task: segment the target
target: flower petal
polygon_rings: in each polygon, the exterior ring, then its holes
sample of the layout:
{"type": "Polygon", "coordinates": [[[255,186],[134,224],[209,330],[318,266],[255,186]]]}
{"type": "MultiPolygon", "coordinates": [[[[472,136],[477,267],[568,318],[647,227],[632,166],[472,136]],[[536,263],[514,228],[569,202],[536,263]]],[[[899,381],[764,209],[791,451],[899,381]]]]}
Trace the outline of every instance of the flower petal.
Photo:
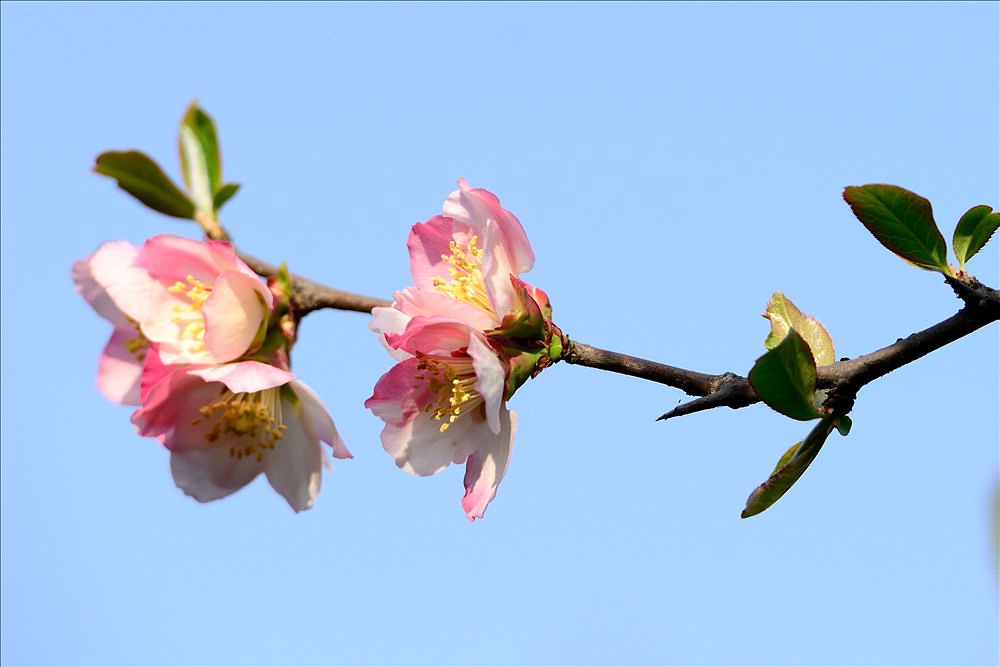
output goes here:
{"type": "Polygon", "coordinates": [[[306,384],[297,380],[291,380],[290,386],[300,400],[307,429],[332,448],[334,457],[343,459],[354,458],[340,437],[332,419],[318,395],[306,384]]]}
{"type": "Polygon", "coordinates": [[[468,354],[472,357],[476,378],[475,388],[483,397],[486,417],[490,430],[495,434],[500,432],[500,418],[506,379],[506,372],[504,366],[493,349],[486,344],[478,335],[470,335],[468,342],[468,354]]]}
{"type": "Polygon", "coordinates": [[[280,386],[289,382],[295,378],[293,373],[259,361],[248,360],[240,362],[226,364],[192,368],[189,373],[208,382],[221,382],[231,391],[235,393],[260,391],[280,386]]]}
{"type": "Polygon", "coordinates": [[[237,271],[225,271],[214,281],[211,293],[202,306],[205,322],[205,345],[216,362],[225,362],[242,356],[254,340],[267,314],[265,307],[264,287],[257,276],[251,277],[237,271]]]}
{"type": "Polygon", "coordinates": [[[253,457],[236,458],[229,455],[228,448],[216,447],[171,451],[171,471],[176,485],[187,495],[203,503],[222,498],[244,487],[262,471],[263,465],[253,457]]]}
{"type": "Polygon", "coordinates": [[[394,295],[393,307],[412,317],[419,316],[460,322],[472,328],[483,330],[496,326],[497,322],[490,314],[475,305],[457,300],[440,292],[411,288],[407,288],[394,295]]]}
{"type": "Polygon", "coordinates": [[[284,421],[286,428],[281,439],[276,443],[274,449],[265,453],[263,459],[263,467],[271,486],[286,499],[294,511],[299,512],[310,508],[321,487],[322,452],[318,438],[306,428],[302,415],[297,414],[297,407],[283,400],[284,421]]]}
{"type": "Polygon", "coordinates": [[[468,458],[464,483],[466,492],[462,500],[462,506],[470,520],[482,518],[487,506],[495,497],[497,488],[506,473],[512,451],[512,446],[518,420],[515,412],[504,409],[500,417],[501,428],[498,434],[485,434],[482,430],[477,433],[480,437],[477,450],[468,458]]]}
{"type": "Polygon", "coordinates": [[[202,420],[201,409],[219,399],[223,386],[217,383],[206,383],[183,366],[167,366],[168,371],[150,388],[143,387],[143,406],[134,412],[131,419],[141,436],[155,438],[172,451],[212,447],[213,443],[207,436],[212,426],[209,420],[202,420]]]}
{"type": "Polygon", "coordinates": [[[371,330],[377,333],[380,344],[395,360],[400,361],[411,356],[408,352],[397,350],[388,345],[384,333],[397,333],[404,330],[411,317],[394,307],[377,307],[372,309],[372,319],[368,325],[371,330]]]}
{"type": "MultiPolygon", "coordinates": [[[[451,255],[450,244],[456,240],[458,233],[451,218],[436,216],[426,222],[413,225],[407,241],[407,246],[410,256],[411,275],[417,288],[428,291],[434,291],[434,279],[448,276],[450,265],[441,258],[451,255]]],[[[462,226],[466,231],[470,231],[467,226],[462,226]]]]}
{"type": "Polygon", "coordinates": [[[129,320],[113,301],[105,288],[97,282],[91,271],[89,259],[76,261],[72,268],[72,275],[78,291],[81,295],[101,317],[112,323],[117,328],[125,328],[129,326],[129,320]]]}
{"type": "MultiPolygon", "coordinates": [[[[126,241],[113,241],[102,245],[92,256],[88,262],[90,275],[95,282],[106,290],[107,295],[120,312],[135,321],[142,321],[149,310],[151,297],[160,287],[143,269],[137,266],[140,250],[126,241]]],[[[102,303],[99,310],[97,303],[90,301],[101,315],[109,319],[106,305],[102,303]]]]}
{"type": "Polygon", "coordinates": [[[126,342],[138,334],[132,326],[126,328],[116,328],[113,333],[99,360],[97,382],[98,388],[107,399],[117,404],[140,405],[140,382],[143,371],[144,363],[126,349],[126,342]]]}
{"type": "Polygon", "coordinates": [[[462,178],[458,179],[459,190],[451,193],[443,205],[443,213],[457,222],[466,224],[478,230],[485,230],[487,220],[495,220],[501,229],[508,255],[512,263],[512,273],[519,274],[531,270],[535,260],[534,254],[522,225],[514,214],[502,208],[499,199],[492,193],[484,189],[473,188],[462,178]]]}
{"type": "Polygon", "coordinates": [[[385,422],[397,425],[402,425],[411,418],[430,397],[430,393],[426,386],[427,382],[422,383],[425,391],[421,394],[415,377],[418,373],[419,360],[411,357],[396,364],[377,381],[373,394],[365,401],[364,406],[385,422]]]}
{"type": "Polygon", "coordinates": [[[189,275],[209,286],[226,267],[219,267],[216,255],[209,244],[174,235],[158,235],[146,241],[138,257],[137,266],[147,271],[154,279],[168,286],[179,280],[184,282],[189,275]]]}
{"type": "Polygon", "coordinates": [[[485,422],[477,422],[471,417],[457,420],[444,432],[439,431],[443,421],[434,420],[428,412],[417,411],[402,425],[387,423],[381,434],[384,449],[394,458],[398,467],[412,475],[421,476],[435,475],[451,463],[462,463],[474,451],[477,439],[469,434],[480,431],[488,431],[485,422]]]}
{"type": "Polygon", "coordinates": [[[401,334],[384,334],[388,345],[395,349],[401,349],[413,354],[420,352],[427,355],[442,354],[449,354],[468,346],[471,331],[467,325],[450,321],[439,321],[422,317],[414,317],[407,325],[406,329],[401,334]]]}

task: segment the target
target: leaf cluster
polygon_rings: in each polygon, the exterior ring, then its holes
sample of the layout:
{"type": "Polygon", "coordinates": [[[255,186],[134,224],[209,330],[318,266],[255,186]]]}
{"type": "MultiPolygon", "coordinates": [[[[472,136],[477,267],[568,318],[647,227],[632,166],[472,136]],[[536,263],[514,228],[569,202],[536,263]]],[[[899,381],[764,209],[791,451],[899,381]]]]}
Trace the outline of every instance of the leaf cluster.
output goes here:
{"type": "Polygon", "coordinates": [[[193,101],[181,119],[178,145],[182,175],[187,191],[182,190],[149,155],[137,150],[104,152],[96,157],[94,172],[114,178],[120,188],[151,209],[172,217],[195,220],[203,224],[216,221],[219,209],[241,188],[238,183],[223,183],[221,153],[214,120],[193,101]]]}

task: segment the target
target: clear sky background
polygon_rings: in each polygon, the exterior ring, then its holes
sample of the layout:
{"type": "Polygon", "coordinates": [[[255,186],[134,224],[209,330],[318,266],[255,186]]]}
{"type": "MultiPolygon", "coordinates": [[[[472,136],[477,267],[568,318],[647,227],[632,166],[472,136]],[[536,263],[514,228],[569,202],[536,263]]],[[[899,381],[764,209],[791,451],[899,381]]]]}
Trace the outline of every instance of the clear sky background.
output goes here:
{"type": "MultiPolygon", "coordinates": [[[[848,439],[834,435],[801,482],[763,516],[740,520],[744,499],[807,428],[759,406],[654,422],[684,396],[677,390],[581,367],[557,365],[523,387],[510,404],[522,415],[510,470],[484,520],[471,525],[461,512],[462,467],[422,480],[399,471],[378,443],[381,423],[361,405],[390,363],[361,314],[324,311],[304,319],[293,369],[323,396],[356,459],[337,462],[312,510],[296,516],[262,479],[228,499],[201,506],[173,487],[164,449],[135,435],[127,409],[108,404],[94,388],[96,361],[110,330],[73,291],[69,266],[110,238],[139,242],[159,232],[196,235],[195,228],[148,211],[89,170],[97,152],[142,148],[179,178],[175,144],[178,119],[195,96],[219,123],[227,179],[245,184],[222,216],[243,249],[338,287],[385,297],[410,283],[405,242],[410,225],[438,213],[457,176],[491,190],[522,220],[539,259],[527,279],[548,291],[563,330],[580,341],[699,370],[746,372],[760,353],[768,324],[759,316],[772,292],[780,289],[828,326],[841,357],[864,354],[953,314],[960,304],[938,275],[913,269],[878,246],[840,198],[843,185],[889,181],[929,197],[946,238],[968,206],[998,203],[998,4],[599,4],[504,5],[6,4],[2,5],[2,660],[6,664],[323,663],[997,664],[998,587],[993,508],[998,476],[998,326],[988,327],[863,389],[848,439]]],[[[969,267],[995,287],[999,285],[997,239],[969,267]]]]}

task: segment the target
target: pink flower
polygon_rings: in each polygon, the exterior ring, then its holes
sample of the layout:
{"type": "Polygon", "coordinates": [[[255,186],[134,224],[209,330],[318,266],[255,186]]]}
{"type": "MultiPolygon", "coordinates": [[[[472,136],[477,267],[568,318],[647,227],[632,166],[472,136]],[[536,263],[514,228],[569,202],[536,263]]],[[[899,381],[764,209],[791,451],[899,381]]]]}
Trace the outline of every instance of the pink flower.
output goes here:
{"type": "Polygon", "coordinates": [[[507,469],[518,418],[505,404],[519,386],[559,356],[562,333],[551,323],[551,310],[545,293],[524,283],[516,276],[532,267],[535,258],[518,218],[501,207],[497,197],[484,190],[471,188],[460,178],[459,189],[446,199],[443,215],[413,226],[408,243],[415,286],[396,293],[392,307],[374,309],[371,328],[379,334],[390,353],[399,363],[381,377],[365,405],[385,421],[381,440],[400,468],[414,475],[433,475],[452,463],[466,462],[465,494],[461,504],[470,520],[482,517],[507,469]]]}
{"type": "Polygon", "coordinates": [[[156,438],[171,451],[171,471],[178,487],[201,503],[218,499],[237,491],[263,472],[272,486],[296,512],[310,508],[319,491],[324,457],[320,442],[330,445],[335,458],[352,458],[318,396],[290,372],[255,360],[218,365],[164,365],[153,348],[148,358],[142,385],[142,406],[131,417],[141,435],[156,438]]]}
{"type": "Polygon", "coordinates": [[[126,241],[115,241],[104,244],[90,259],[77,261],[72,268],[73,279],[81,295],[100,315],[114,326],[112,335],[99,360],[97,384],[100,391],[111,401],[120,404],[138,405],[140,401],[140,379],[149,342],[139,330],[138,324],[127,316],[115,303],[104,286],[95,279],[90,266],[96,260],[98,264],[106,263],[131,264],[139,250],[126,241]]]}
{"type": "Polygon", "coordinates": [[[255,273],[238,258],[230,244],[216,241],[201,242],[170,235],[161,235],[148,240],[140,250],[124,242],[112,242],[101,247],[87,262],[90,277],[110,302],[129,319],[137,322],[144,337],[158,346],[161,359],[166,363],[218,364],[234,360],[251,351],[263,341],[273,303],[273,296],[255,273]]]}

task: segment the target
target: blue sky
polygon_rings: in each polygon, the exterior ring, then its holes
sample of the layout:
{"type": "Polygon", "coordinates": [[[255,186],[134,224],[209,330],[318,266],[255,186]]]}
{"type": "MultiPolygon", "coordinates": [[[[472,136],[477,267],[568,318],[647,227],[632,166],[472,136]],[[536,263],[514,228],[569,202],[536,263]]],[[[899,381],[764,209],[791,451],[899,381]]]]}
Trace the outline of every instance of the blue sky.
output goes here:
{"type": "MultiPolygon", "coordinates": [[[[141,148],[178,177],[175,125],[195,96],[219,123],[227,179],[244,183],[222,216],[243,249],[340,288],[385,296],[409,283],[405,239],[410,225],[436,214],[458,175],[493,191],[523,222],[539,260],[527,279],[550,294],[557,323],[577,340],[708,372],[746,372],[760,353],[768,325],[759,315],[775,289],[824,322],[843,357],[865,353],[951,315],[960,305],[937,275],[911,268],[878,246],[839,198],[843,185],[897,183],[929,198],[946,237],[972,204],[1000,205],[997,3],[906,4],[160,4],[2,4],[2,545],[2,663],[7,664],[515,664],[997,664],[998,603],[992,508],[998,482],[998,328],[992,325],[862,390],[849,438],[833,438],[798,485],[765,514],[739,519],[747,495],[806,428],[760,406],[654,422],[683,397],[678,391],[581,367],[558,365],[523,387],[511,403],[521,417],[510,470],[484,520],[470,525],[460,509],[462,469],[419,480],[399,471],[379,445],[380,422],[361,405],[390,362],[358,313],[320,312],[304,320],[293,367],[325,400],[356,459],[336,463],[313,510],[296,516],[262,479],[222,502],[201,506],[174,489],[163,448],[134,434],[127,409],[108,404],[94,389],[95,362],[109,330],[73,291],[68,268],[104,241],[196,230],[146,210],[88,169],[103,149],[141,148]]],[[[1000,284],[996,240],[968,266],[988,284],[1000,284]]]]}

